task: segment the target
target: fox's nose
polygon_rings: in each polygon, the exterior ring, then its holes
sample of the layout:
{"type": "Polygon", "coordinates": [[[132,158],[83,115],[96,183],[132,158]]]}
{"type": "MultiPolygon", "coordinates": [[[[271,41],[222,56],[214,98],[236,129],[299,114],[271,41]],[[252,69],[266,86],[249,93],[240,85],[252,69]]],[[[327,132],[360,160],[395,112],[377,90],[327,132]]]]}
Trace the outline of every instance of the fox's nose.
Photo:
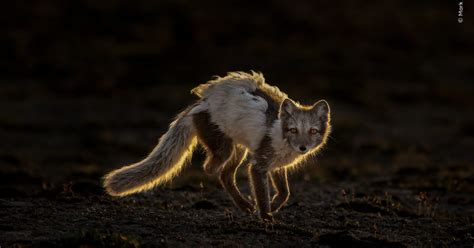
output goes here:
{"type": "Polygon", "coordinates": [[[299,148],[301,152],[305,152],[307,148],[304,146],[300,146],[299,148]]]}

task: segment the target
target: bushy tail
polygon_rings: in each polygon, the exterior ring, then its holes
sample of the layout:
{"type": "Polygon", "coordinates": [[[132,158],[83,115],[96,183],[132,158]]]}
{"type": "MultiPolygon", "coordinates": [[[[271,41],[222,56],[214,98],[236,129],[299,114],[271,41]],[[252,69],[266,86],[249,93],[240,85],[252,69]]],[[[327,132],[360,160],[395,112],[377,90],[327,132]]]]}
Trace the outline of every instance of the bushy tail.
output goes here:
{"type": "Polygon", "coordinates": [[[159,139],[159,143],[145,159],[137,163],[112,171],[104,177],[104,186],[108,194],[115,196],[123,196],[151,189],[155,186],[162,184],[170,180],[180,172],[186,162],[190,157],[197,142],[196,134],[192,122],[192,117],[190,113],[191,107],[178,115],[175,121],[172,122],[168,131],[159,139]]]}

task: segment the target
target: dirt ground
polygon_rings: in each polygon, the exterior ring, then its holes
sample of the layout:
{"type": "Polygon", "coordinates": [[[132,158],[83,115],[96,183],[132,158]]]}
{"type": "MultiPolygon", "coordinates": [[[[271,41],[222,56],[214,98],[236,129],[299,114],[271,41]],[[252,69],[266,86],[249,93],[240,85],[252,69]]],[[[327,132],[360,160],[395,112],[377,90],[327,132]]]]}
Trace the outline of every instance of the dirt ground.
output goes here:
{"type": "MultiPolygon", "coordinates": [[[[311,5],[313,1],[303,1],[298,6],[277,0],[271,7],[216,4],[211,2],[177,1],[139,1],[133,4],[117,1],[78,1],[70,5],[53,1],[43,1],[33,6],[19,0],[15,10],[1,16],[12,21],[2,35],[0,66],[0,247],[192,247],[474,247],[474,96],[472,48],[474,42],[472,32],[456,23],[456,6],[435,2],[430,5],[408,1],[370,1],[360,5],[353,2],[311,5]],[[333,132],[325,150],[301,170],[291,174],[291,200],[275,217],[278,223],[271,225],[261,223],[256,217],[241,213],[234,207],[216,179],[202,173],[203,150],[197,151],[191,163],[173,183],[148,192],[118,199],[105,195],[101,185],[101,177],[110,170],[140,160],[151,150],[176,113],[196,99],[188,93],[192,87],[226,71],[252,69],[263,71],[269,83],[278,86],[296,100],[307,104],[324,97],[331,105],[333,132]]],[[[245,169],[241,168],[238,182],[245,194],[249,194],[245,169]]]]}
{"type": "MultiPolygon", "coordinates": [[[[332,105],[334,132],[326,150],[315,160],[291,176],[292,194],[290,202],[275,218],[280,222],[274,225],[261,224],[255,217],[239,213],[222,190],[216,179],[205,175],[200,168],[203,159],[202,151],[198,151],[191,164],[173,184],[147,193],[119,199],[106,196],[101,188],[100,179],[105,172],[124,164],[138,160],[147,154],[165,128],[172,114],[163,114],[156,106],[148,107],[143,103],[121,97],[24,98],[17,102],[3,103],[1,111],[7,119],[1,119],[2,147],[0,183],[0,241],[4,247],[21,246],[135,246],[160,245],[171,246],[318,246],[345,247],[349,246],[372,247],[454,246],[465,247],[474,244],[474,170],[472,152],[474,147],[472,110],[467,108],[444,108],[440,105],[428,104],[387,106],[384,115],[366,113],[336,100],[329,100],[332,105]]],[[[248,195],[247,181],[242,168],[241,186],[248,195]]],[[[157,92],[143,92],[133,99],[142,99],[157,92]]]]}

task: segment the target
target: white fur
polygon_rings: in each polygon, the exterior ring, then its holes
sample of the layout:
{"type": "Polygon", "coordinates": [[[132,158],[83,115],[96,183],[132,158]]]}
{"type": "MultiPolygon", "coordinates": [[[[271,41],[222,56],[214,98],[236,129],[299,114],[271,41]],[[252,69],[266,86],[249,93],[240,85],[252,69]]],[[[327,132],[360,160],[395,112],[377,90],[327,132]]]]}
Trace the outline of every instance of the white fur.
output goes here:
{"type": "Polygon", "coordinates": [[[280,92],[278,88],[266,84],[263,75],[255,73],[250,74],[242,73],[231,73],[226,77],[217,79],[197,87],[192,91],[203,98],[203,103],[195,109],[206,110],[210,113],[211,119],[219,128],[222,132],[229,136],[233,141],[247,148],[252,154],[259,148],[263,138],[267,133],[272,140],[272,147],[275,151],[276,156],[272,158],[268,158],[271,170],[293,165],[300,160],[303,156],[292,149],[283,137],[280,119],[276,120],[270,128],[266,125],[266,116],[265,112],[268,107],[268,103],[262,98],[249,93],[254,91],[259,87],[265,87],[271,90],[283,100],[287,97],[284,93],[280,92]]]}
{"type": "Polygon", "coordinates": [[[250,77],[227,77],[216,80],[210,84],[206,84],[202,86],[198,86],[199,92],[192,91],[201,95],[213,122],[218,126],[220,130],[231,138],[235,142],[248,148],[251,152],[257,150],[267,130],[266,125],[266,117],[265,112],[268,107],[268,103],[262,98],[249,93],[255,91],[262,82],[250,77]]]}
{"type": "Polygon", "coordinates": [[[188,115],[192,116],[191,115],[199,113],[205,111],[209,109],[209,105],[208,102],[203,101],[198,104],[193,108],[191,110],[188,114],[188,115]]]}

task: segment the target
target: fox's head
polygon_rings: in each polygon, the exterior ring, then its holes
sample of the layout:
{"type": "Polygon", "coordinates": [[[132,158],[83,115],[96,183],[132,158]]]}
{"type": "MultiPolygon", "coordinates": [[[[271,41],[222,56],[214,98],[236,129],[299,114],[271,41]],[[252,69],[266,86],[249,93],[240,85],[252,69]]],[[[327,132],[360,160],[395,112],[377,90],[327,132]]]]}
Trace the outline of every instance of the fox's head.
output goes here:
{"type": "Polygon", "coordinates": [[[285,99],[280,106],[279,117],[281,121],[283,133],[283,137],[287,140],[292,149],[299,153],[304,154],[310,152],[326,142],[327,137],[330,131],[330,108],[328,104],[325,100],[321,100],[310,106],[302,106],[289,99],[285,99]]]}

